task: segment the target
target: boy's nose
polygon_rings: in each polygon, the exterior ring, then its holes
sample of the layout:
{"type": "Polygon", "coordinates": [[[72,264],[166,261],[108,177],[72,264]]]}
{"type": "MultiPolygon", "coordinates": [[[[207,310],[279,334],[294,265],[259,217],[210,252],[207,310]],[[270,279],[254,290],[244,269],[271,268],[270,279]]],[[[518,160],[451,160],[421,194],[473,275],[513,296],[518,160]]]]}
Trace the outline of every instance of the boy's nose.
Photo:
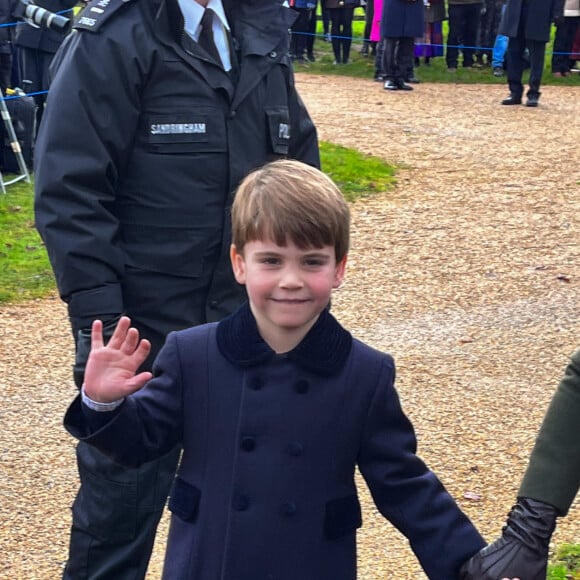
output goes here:
{"type": "Polygon", "coordinates": [[[287,288],[297,288],[302,286],[303,284],[301,277],[297,271],[293,268],[286,268],[283,272],[280,281],[280,286],[287,288]]]}

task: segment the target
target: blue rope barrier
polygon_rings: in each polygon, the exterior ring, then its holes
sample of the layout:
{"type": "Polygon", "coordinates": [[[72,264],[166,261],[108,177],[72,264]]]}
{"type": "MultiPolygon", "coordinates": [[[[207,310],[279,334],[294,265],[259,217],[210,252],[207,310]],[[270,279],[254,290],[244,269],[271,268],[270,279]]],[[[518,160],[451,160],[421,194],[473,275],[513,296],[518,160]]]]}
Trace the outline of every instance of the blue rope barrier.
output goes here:
{"type": "MultiPolygon", "coordinates": [[[[463,49],[467,48],[477,50],[492,51],[494,47],[471,46],[428,43],[415,42],[415,46],[427,46],[447,48],[454,48],[463,49]]],[[[335,35],[331,35],[330,38],[343,39],[349,39],[355,42],[371,42],[370,39],[366,39],[362,37],[354,37],[335,35]]],[[[556,52],[547,50],[545,55],[550,55],[554,54],[559,55],[563,55],[578,56],[580,59],[580,53],[574,52],[556,52]]],[[[323,38],[327,35],[307,32],[296,32],[292,31],[291,34],[319,37],[323,38]]]]}

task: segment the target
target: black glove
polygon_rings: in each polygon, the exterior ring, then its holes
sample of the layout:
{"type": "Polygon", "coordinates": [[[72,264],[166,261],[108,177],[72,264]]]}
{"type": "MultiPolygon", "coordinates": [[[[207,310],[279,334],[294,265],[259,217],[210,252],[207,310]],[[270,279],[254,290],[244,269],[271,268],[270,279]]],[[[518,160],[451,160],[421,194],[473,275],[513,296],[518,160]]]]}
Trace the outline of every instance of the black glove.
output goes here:
{"type": "MultiPolygon", "coordinates": [[[[80,389],[84,381],[84,374],[87,360],[90,352],[91,344],[91,328],[79,330],[76,337],[76,347],[75,360],[73,370],[73,375],[76,386],[80,389]]],[[[120,318],[120,315],[103,323],[103,336],[105,345],[111,337],[115,329],[120,318]]]]}
{"type": "Polygon", "coordinates": [[[556,525],[557,510],[552,506],[536,500],[520,497],[517,502],[510,512],[501,538],[484,548],[463,565],[460,572],[460,580],[499,580],[503,578],[520,578],[524,580],[546,580],[549,542],[556,525]]]}

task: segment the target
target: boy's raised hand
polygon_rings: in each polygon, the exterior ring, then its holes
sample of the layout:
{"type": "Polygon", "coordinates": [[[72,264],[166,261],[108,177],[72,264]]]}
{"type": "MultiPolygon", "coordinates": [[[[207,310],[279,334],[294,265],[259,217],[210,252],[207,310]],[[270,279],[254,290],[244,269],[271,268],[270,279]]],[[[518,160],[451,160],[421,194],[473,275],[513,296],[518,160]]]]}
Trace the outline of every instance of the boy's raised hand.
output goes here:
{"type": "Polygon", "coordinates": [[[126,316],[121,317],[109,342],[105,345],[103,339],[103,323],[99,320],[95,320],[92,325],[91,334],[91,349],[87,363],[85,373],[84,391],[87,396],[94,401],[104,403],[116,401],[142,388],[147,381],[151,379],[153,373],[147,372],[136,373],[141,364],[145,361],[150,351],[151,345],[146,339],[140,340],[138,330],[131,327],[131,320],[126,316]]]}

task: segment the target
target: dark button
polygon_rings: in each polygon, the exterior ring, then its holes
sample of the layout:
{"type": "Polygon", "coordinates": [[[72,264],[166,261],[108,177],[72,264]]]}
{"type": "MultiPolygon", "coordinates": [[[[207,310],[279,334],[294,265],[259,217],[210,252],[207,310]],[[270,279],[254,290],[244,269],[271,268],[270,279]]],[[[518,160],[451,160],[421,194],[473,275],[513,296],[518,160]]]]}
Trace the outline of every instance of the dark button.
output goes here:
{"type": "Polygon", "coordinates": [[[280,511],[281,515],[286,516],[291,516],[295,515],[297,511],[297,507],[295,503],[291,502],[285,502],[281,507],[280,511]]]}
{"type": "Polygon", "coordinates": [[[218,303],[217,300],[211,300],[209,306],[210,304],[210,308],[215,309],[218,307],[218,303]]]}
{"type": "Polygon", "coordinates": [[[253,437],[247,436],[249,437],[243,437],[241,442],[241,446],[243,450],[248,451],[252,451],[255,449],[256,443],[255,439],[253,437]]]}
{"type": "Polygon", "coordinates": [[[303,446],[301,443],[297,442],[293,442],[288,445],[287,450],[289,455],[292,456],[297,457],[303,454],[303,446]]]}
{"type": "Polygon", "coordinates": [[[309,384],[308,381],[304,380],[300,380],[295,383],[294,388],[296,392],[300,394],[304,394],[308,392],[309,388],[309,384]]]}
{"type": "Polygon", "coordinates": [[[254,377],[250,380],[249,387],[254,390],[258,390],[262,389],[264,385],[263,380],[259,377],[254,377]]]}
{"type": "Polygon", "coordinates": [[[239,494],[234,497],[232,506],[234,510],[239,511],[243,511],[248,510],[250,503],[249,497],[243,494],[239,494]]]}
{"type": "Polygon", "coordinates": [[[237,111],[235,110],[231,110],[229,113],[229,119],[234,119],[236,117],[237,113],[237,111]]]}

